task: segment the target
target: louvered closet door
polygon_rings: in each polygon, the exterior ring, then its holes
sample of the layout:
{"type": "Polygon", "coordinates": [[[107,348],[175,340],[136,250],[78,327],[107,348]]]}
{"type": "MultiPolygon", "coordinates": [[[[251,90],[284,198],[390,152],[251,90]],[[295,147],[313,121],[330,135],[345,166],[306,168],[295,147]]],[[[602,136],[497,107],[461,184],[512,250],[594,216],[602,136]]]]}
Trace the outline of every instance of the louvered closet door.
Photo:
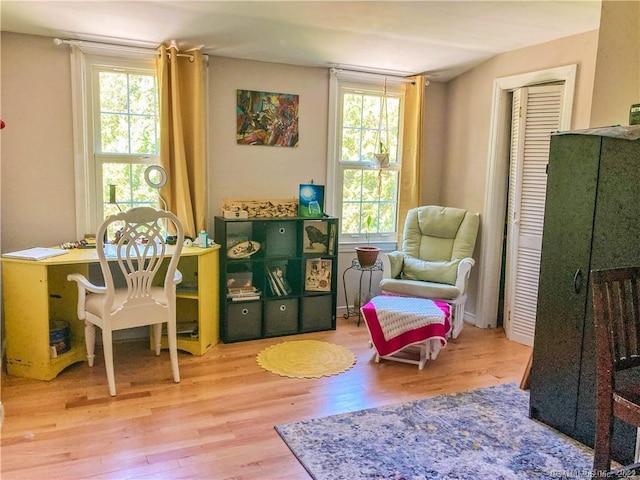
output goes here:
{"type": "Polygon", "coordinates": [[[507,337],[512,340],[529,346],[533,345],[535,325],[546,189],[546,170],[549,154],[550,134],[559,129],[564,85],[524,87],[513,92],[512,131],[508,205],[505,299],[505,310],[504,314],[507,337]]]}

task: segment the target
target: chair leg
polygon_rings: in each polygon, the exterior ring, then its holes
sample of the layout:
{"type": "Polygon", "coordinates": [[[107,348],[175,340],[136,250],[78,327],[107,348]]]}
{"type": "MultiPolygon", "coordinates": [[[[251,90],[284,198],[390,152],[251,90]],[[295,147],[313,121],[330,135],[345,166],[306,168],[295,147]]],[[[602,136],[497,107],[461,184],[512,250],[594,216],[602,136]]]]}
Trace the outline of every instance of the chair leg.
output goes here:
{"type": "Polygon", "coordinates": [[[452,307],[453,320],[452,325],[452,336],[455,340],[463,329],[463,324],[464,310],[465,302],[460,304],[453,304],[452,307]]]}
{"type": "Polygon", "coordinates": [[[89,322],[90,321],[85,321],[85,342],[87,353],[87,360],[90,367],[94,367],[95,351],[95,325],[89,322]]]}
{"type": "Polygon", "coordinates": [[[155,349],[155,353],[158,357],[159,356],[161,352],[161,348],[162,328],[162,323],[158,323],[160,324],[154,324],[153,327],[153,340],[155,349]]]}
{"type": "Polygon", "coordinates": [[[170,321],[167,326],[168,341],[169,351],[173,374],[174,381],[179,384],[180,378],[178,362],[177,346],[176,325],[175,321],[172,322],[170,321]]]}
{"type": "Polygon", "coordinates": [[[613,433],[613,407],[611,402],[606,402],[610,404],[597,408],[596,427],[594,446],[594,460],[593,465],[592,478],[609,478],[609,472],[611,469],[611,441],[613,433]]]}
{"type": "Polygon", "coordinates": [[[114,374],[113,355],[113,344],[112,333],[110,330],[102,328],[102,334],[103,346],[105,365],[106,371],[110,394],[112,396],[116,396],[115,378],[114,374]]]}

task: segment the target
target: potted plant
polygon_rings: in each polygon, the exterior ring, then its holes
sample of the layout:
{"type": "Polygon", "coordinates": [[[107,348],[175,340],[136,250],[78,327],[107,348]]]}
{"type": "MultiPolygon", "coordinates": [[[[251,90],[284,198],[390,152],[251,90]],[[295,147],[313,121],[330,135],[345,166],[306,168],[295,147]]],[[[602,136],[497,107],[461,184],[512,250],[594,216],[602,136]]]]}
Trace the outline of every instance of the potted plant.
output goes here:
{"type": "Polygon", "coordinates": [[[366,219],[366,232],[367,246],[357,246],[355,249],[357,254],[358,262],[362,268],[368,268],[372,267],[375,263],[380,252],[380,248],[374,246],[370,246],[369,236],[371,229],[373,220],[370,214],[366,219]]]}
{"type": "Polygon", "coordinates": [[[387,168],[389,165],[389,154],[388,149],[384,143],[380,139],[379,144],[379,148],[378,153],[374,153],[374,157],[375,157],[379,168],[387,168]]]}

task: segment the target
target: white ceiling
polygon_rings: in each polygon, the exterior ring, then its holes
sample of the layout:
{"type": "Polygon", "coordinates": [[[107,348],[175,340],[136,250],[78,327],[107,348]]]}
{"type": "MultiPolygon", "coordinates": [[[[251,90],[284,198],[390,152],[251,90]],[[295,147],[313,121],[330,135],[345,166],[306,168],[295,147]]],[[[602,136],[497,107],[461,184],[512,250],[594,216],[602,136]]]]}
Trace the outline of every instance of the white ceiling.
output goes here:
{"type": "Polygon", "coordinates": [[[433,80],[446,81],[499,53],[597,29],[600,17],[601,0],[469,1],[249,1],[77,1],[52,1],[0,0],[0,24],[2,31],[134,45],[153,46],[174,40],[181,49],[200,47],[211,55],[307,66],[335,66],[350,69],[401,74],[427,73],[433,80]]]}

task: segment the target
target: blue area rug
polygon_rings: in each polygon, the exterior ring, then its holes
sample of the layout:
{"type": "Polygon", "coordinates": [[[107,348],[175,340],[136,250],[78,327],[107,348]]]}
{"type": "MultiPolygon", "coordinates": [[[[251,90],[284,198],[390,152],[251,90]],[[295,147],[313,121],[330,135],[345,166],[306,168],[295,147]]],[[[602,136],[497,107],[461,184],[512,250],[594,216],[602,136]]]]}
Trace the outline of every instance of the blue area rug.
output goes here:
{"type": "Polygon", "coordinates": [[[592,450],[542,424],[528,418],[529,394],[513,383],[448,395],[444,395],[405,403],[276,426],[276,430],[310,475],[317,480],[343,480],[372,479],[415,480],[438,479],[485,480],[589,478],[593,460],[592,450]]]}

